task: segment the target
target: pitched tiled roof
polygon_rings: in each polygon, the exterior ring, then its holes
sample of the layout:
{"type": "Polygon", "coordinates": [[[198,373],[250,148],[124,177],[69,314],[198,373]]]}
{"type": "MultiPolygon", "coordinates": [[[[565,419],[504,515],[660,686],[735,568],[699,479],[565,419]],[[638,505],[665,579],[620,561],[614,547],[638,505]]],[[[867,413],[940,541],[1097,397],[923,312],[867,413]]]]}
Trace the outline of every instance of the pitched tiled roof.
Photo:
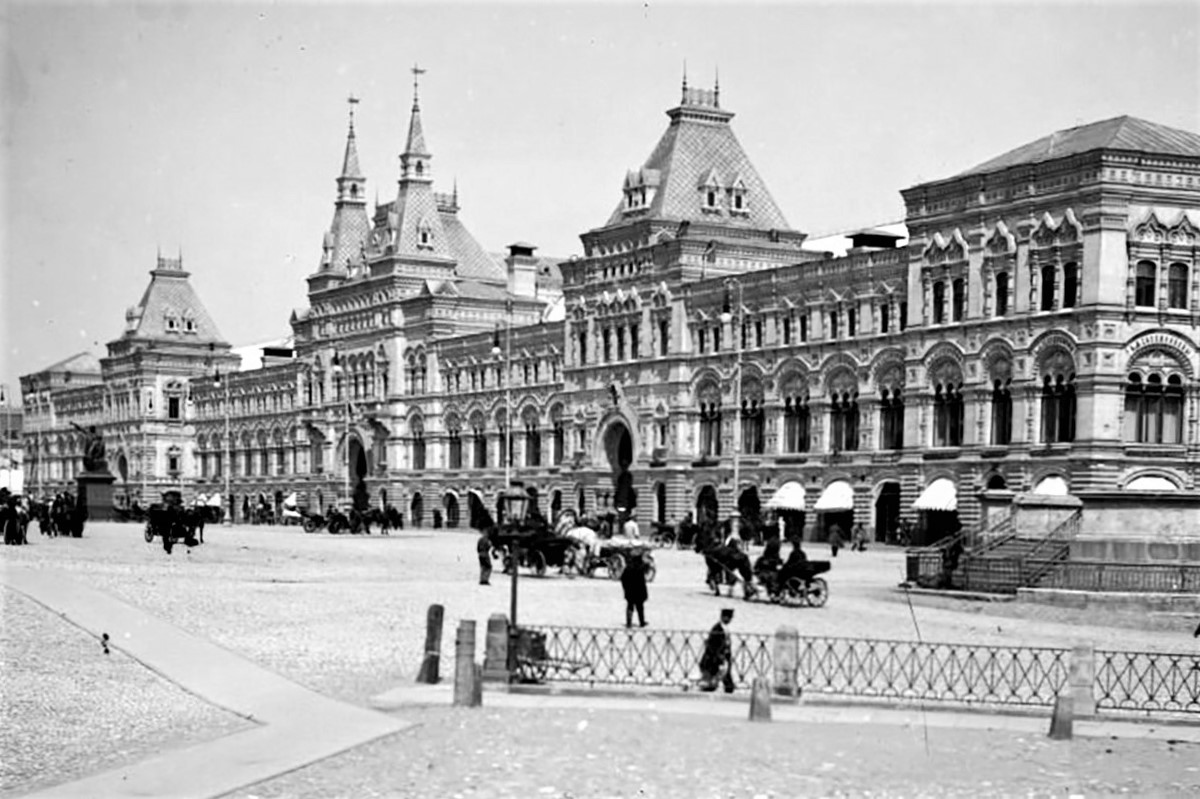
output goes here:
{"type": "Polygon", "coordinates": [[[504,287],[472,280],[461,280],[456,283],[457,294],[464,298],[490,300],[503,300],[507,298],[507,292],[504,287]]]}
{"type": "Polygon", "coordinates": [[[89,373],[99,374],[101,370],[99,358],[94,354],[88,351],[81,351],[42,369],[37,373],[52,373],[69,372],[78,374],[89,373]]]}
{"type": "Polygon", "coordinates": [[[440,213],[441,225],[444,231],[450,256],[456,260],[456,275],[461,278],[503,283],[507,282],[505,267],[488,254],[462,223],[454,211],[444,210],[440,213]]]}
{"type": "Polygon", "coordinates": [[[150,339],[176,341],[191,343],[226,343],[188,279],[189,273],[183,270],[181,261],[159,258],[158,267],[150,272],[151,280],[138,304],[127,312],[127,327],[122,337],[128,339],[150,339]],[[175,329],[168,328],[168,319],[175,319],[175,329]],[[187,329],[187,319],[192,321],[192,330],[187,329]]]}
{"type": "Polygon", "coordinates": [[[669,112],[671,122],[642,168],[644,175],[658,174],[658,187],[645,210],[634,217],[626,212],[623,199],[609,218],[607,225],[616,225],[628,219],[645,217],[678,221],[700,221],[753,229],[791,229],[728,123],[733,114],[717,109],[694,109],[686,104],[669,112]],[[746,185],[746,214],[730,215],[728,211],[718,214],[706,212],[701,207],[702,193],[700,186],[712,175],[723,188],[730,188],[739,175],[746,185]]]}
{"type": "Polygon", "coordinates": [[[1200,134],[1169,127],[1130,116],[1121,116],[1115,118],[1058,131],[985,162],[958,175],[963,176],[993,172],[1020,165],[1039,163],[1099,149],[1141,152],[1155,154],[1200,157],[1200,134]]]}

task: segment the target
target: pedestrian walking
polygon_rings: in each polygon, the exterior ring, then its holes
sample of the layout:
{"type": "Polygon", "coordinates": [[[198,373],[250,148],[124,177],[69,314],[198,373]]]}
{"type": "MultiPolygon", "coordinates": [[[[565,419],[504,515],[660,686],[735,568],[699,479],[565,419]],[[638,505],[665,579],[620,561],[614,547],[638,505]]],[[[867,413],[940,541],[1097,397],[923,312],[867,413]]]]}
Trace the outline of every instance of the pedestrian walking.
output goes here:
{"type": "Polygon", "coordinates": [[[867,535],[863,523],[857,523],[852,527],[851,542],[852,551],[856,551],[865,552],[867,548],[867,535]]]}
{"type": "Polygon", "coordinates": [[[490,577],[492,572],[491,541],[490,531],[485,529],[478,538],[477,545],[477,552],[480,569],[479,585],[490,585],[490,577]]]}
{"type": "Polygon", "coordinates": [[[829,540],[831,551],[831,557],[837,557],[838,552],[844,544],[844,540],[842,528],[838,524],[834,524],[830,531],[829,540]]]}
{"type": "Polygon", "coordinates": [[[630,552],[620,578],[626,603],[626,627],[631,629],[633,615],[636,610],[640,628],[647,626],[644,611],[644,604],[648,599],[648,591],[646,579],[646,565],[641,549],[635,549],[630,552]]]}
{"type": "Polygon", "coordinates": [[[719,620],[711,629],[706,641],[700,663],[701,676],[700,689],[706,692],[714,692],[719,684],[723,684],[725,693],[732,693],[736,687],[731,672],[732,650],[727,627],[732,621],[735,611],[731,608],[723,608],[719,620]]]}

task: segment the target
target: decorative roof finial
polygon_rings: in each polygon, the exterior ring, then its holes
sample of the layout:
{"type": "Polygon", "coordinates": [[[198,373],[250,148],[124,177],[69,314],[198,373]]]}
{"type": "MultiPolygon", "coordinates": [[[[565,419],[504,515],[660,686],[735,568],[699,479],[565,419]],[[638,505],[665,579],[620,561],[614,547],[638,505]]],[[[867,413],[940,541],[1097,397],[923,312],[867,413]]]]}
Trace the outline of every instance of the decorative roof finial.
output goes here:
{"type": "Polygon", "coordinates": [[[719,107],[719,94],[720,90],[719,81],[719,67],[715,66],[714,68],[715,74],[714,86],[713,103],[714,107],[719,107]]]}
{"type": "Polygon", "coordinates": [[[681,99],[681,103],[686,103],[688,91],[687,72],[686,59],[684,59],[683,64],[682,86],[681,99]]]}
{"type": "Polygon", "coordinates": [[[351,93],[347,98],[347,102],[349,106],[349,132],[352,137],[354,134],[354,125],[355,107],[360,101],[360,99],[351,93]]]}
{"type": "Polygon", "coordinates": [[[413,105],[413,110],[419,110],[418,94],[419,92],[419,76],[425,73],[427,71],[421,68],[415,63],[411,70],[414,76],[413,105]]]}

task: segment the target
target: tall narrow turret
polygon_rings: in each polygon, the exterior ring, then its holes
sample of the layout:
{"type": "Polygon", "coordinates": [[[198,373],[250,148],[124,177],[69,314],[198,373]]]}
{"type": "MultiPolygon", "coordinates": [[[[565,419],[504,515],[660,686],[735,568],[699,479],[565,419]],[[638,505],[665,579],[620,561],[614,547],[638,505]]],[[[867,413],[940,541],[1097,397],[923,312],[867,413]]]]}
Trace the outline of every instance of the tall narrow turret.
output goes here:
{"type": "Polygon", "coordinates": [[[331,282],[347,276],[362,263],[370,227],[366,206],[366,180],[359,167],[354,120],[354,110],[359,100],[352,95],[347,101],[350,107],[348,132],[341,172],[336,180],[337,192],[332,222],[323,239],[322,256],[318,272],[309,278],[310,291],[327,288],[331,282]]]}

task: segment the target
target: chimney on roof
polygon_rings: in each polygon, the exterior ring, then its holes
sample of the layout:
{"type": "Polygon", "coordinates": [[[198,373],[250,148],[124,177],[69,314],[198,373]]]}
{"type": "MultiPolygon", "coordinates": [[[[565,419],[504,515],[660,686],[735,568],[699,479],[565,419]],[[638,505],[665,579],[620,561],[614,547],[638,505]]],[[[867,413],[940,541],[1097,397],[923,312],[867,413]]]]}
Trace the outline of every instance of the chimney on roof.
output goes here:
{"type": "Polygon", "coordinates": [[[505,260],[507,268],[508,292],[510,296],[528,297],[532,298],[536,297],[537,259],[534,255],[537,246],[524,242],[517,242],[509,245],[509,253],[505,260]]]}

